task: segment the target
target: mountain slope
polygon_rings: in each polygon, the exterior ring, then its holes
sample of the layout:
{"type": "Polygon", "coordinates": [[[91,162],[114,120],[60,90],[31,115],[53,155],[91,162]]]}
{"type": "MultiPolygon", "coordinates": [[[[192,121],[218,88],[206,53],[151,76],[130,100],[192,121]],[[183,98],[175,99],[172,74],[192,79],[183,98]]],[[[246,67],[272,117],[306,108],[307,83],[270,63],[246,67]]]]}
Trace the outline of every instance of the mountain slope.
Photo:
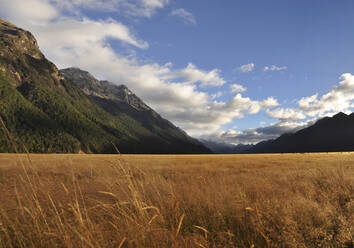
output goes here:
{"type": "Polygon", "coordinates": [[[120,118],[114,116],[102,108],[91,99],[78,87],[63,77],[55,65],[46,59],[40,51],[36,41],[32,34],[13,25],[4,20],[0,19],[0,96],[0,116],[3,120],[12,137],[10,143],[3,126],[0,132],[0,152],[13,152],[17,150],[22,152],[27,149],[31,152],[71,152],[75,153],[80,151],[98,153],[110,153],[115,152],[113,144],[117,145],[121,152],[128,153],[148,153],[169,152],[173,153],[182,152],[187,153],[192,152],[196,153],[209,151],[204,147],[194,143],[187,143],[191,146],[176,151],[165,148],[160,150],[156,147],[151,147],[144,141],[144,137],[149,137],[150,133],[146,131],[136,132],[120,118]]]}
{"type": "Polygon", "coordinates": [[[326,117],[318,121],[313,125],[307,128],[305,128],[293,134],[285,134],[274,140],[264,141],[259,143],[247,151],[247,153],[284,153],[307,152],[331,152],[350,151],[354,151],[354,113],[347,115],[343,113],[339,113],[331,118],[326,117]]]}
{"type": "Polygon", "coordinates": [[[199,153],[207,153],[211,152],[195,139],[191,138],[184,132],[162,117],[147,105],[124,85],[117,86],[107,81],[100,81],[96,79],[88,72],[75,68],[70,68],[59,71],[64,77],[75,84],[82,89],[84,93],[94,101],[99,106],[117,118],[129,128],[140,136],[144,137],[144,142],[150,144],[150,148],[165,153],[169,153],[169,151],[174,151],[174,153],[199,153]]]}
{"type": "MultiPolygon", "coordinates": [[[[30,152],[77,152],[81,150],[88,152],[114,152],[111,142],[118,143],[116,136],[120,134],[122,140],[128,140],[127,135],[123,135],[124,130],[120,128],[121,124],[91,101],[80,89],[63,78],[54,64],[47,60],[40,51],[34,37],[30,33],[0,19],[0,69],[2,73],[2,86],[7,88],[8,94],[18,96],[18,106],[13,110],[24,109],[31,109],[20,114],[13,116],[12,123],[8,121],[11,116],[9,112],[5,112],[6,108],[11,108],[11,101],[15,101],[10,97],[6,103],[3,98],[1,115],[13,135],[19,135],[18,129],[22,129],[22,120],[32,127],[19,138],[30,152]],[[31,139],[39,139],[38,133],[43,134],[41,130],[45,128],[43,120],[49,121],[47,126],[61,134],[54,133],[50,134],[46,132],[44,136],[40,135],[41,141],[36,144],[29,143],[23,136],[27,136],[31,139]],[[75,144],[72,148],[67,148],[67,136],[72,137],[75,144]],[[55,144],[60,144],[52,149],[49,148],[55,144]],[[34,115],[32,113],[40,113],[40,115],[34,115]],[[32,116],[39,116],[36,120],[32,116]]],[[[6,147],[1,147],[4,151],[9,149],[6,147]]]]}
{"type": "Polygon", "coordinates": [[[12,80],[5,76],[4,72],[0,72],[0,115],[6,127],[7,132],[1,124],[0,131],[0,152],[14,152],[18,151],[25,152],[24,144],[29,151],[46,152],[55,152],[59,151],[66,152],[77,152],[80,148],[80,142],[75,138],[67,133],[43,112],[32,104],[19,93],[13,85],[8,83],[12,80]],[[60,139],[52,139],[55,137],[60,137],[60,139]],[[39,125],[43,128],[38,128],[39,125]]]}

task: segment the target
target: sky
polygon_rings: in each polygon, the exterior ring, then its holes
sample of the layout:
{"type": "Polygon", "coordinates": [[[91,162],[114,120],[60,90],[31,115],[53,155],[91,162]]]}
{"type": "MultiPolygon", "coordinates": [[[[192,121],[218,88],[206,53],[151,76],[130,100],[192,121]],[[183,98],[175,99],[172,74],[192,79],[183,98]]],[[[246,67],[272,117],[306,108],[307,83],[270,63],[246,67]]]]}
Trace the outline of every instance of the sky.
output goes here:
{"type": "Polygon", "coordinates": [[[354,9],[354,1],[350,0],[136,0],[0,0],[0,17],[32,32],[35,36],[43,53],[61,69],[74,66],[90,72],[93,76],[119,84],[125,84],[144,101],[159,113],[194,137],[235,144],[243,143],[248,144],[274,138],[285,132],[293,132],[314,123],[317,119],[340,112],[351,113],[354,106],[354,31],[354,19],[352,13],[354,9]]]}

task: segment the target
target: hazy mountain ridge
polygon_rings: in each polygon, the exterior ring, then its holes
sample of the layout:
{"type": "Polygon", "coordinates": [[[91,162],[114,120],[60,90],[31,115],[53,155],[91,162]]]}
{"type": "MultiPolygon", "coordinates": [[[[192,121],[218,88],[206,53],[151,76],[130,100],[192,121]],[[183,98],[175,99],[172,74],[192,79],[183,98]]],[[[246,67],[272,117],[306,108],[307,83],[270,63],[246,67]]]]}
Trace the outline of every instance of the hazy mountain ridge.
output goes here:
{"type": "Polygon", "coordinates": [[[117,145],[120,150],[125,153],[206,153],[211,152],[198,142],[189,137],[172,140],[164,140],[156,136],[137,122],[128,117],[120,118],[111,114],[94,101],[77,86],[63,77],[55,65],[46,59],[39,49],[36,41],[31,33],[15,26],[4,20],[0,19],[0,96],[0,115],[12,137],[11,146],[5,130],[0,129],[0,152],[12,152],[16,150],[23,152],[27,149],[31,152],[69,152],[76,153],[81,150],[85,152],[104,153],[115,152],[113,144],[117,145]]]}
{"type": "Polygon", "coordinates": [[[209,140],[201,139],[200,141],[208,148],[212,151],[217,154],[241,154],[246,152],[254,146],[255,145],[249,144],[237,144],[239,145],[230,144],[223,142],[217,142],[209,140]]]}
{"type": "Polygon", "coordinates": [[[309,152],[331,152],[354,151],[354,113],[347,115],[341,112],[331,117],[326,117],[319,120],[313,125],[293,133],[284,134],[276,139],[260,142],[247,151],[247,153],[286,153],[309,152]]]}
{"type": "Polygon", "coordinates": [[[210,141],[201,139],[201,142],[215,153],[224,154],[237,154],[260,153],[292,153],[315,152],[335,152],[354,151],[354,113],[348,115],[341,112],[331,117],[325,117],[319,120],[312,125],[292,133],[285,133],[274,139],[262,141],[256,144],[251,144],[247,145],[243,144],[234,145],[226,143],[210,141]]]}

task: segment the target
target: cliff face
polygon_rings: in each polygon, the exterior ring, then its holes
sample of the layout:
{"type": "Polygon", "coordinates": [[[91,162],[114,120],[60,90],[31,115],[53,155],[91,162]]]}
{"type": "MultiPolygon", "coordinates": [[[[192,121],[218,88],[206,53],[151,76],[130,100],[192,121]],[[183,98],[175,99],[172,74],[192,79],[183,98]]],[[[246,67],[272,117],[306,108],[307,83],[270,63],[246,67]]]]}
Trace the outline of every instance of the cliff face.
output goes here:
{"type": "Polygon", "coordinates": [[[82,70],[78,68],[68,68],[60,71],[65,77],[76,85],[83,90],[86,95],[91,96],[107,99],[127,104],[139,111],[153,110],[148,106],[138,97],[129,89],[124,85],[116,85],[108,81],[100,81],[95,78],[88,72],[82,70]]]}
{"type": "MultiPolygon", "coordinates": [[[[93,97],[105,100],[110,100],[108,95],[98,91],[95,96],[88,94],[87,90],[82,89],[62,76],[57,67],[44,56],[39,49],[36,41],[31,33],[15,26],[4,20],[0,19],[0,116],[12,137],[8,137],[4,127],[0,128],[0,152],[28,151],[33,152],[71,152],[75,153],[80,151],[98,153],[115,153],[114,144],[124,153],[196,153],[209,151],[193,139],[184,139],[179,143],[174,140],[161,138],[150,131],[133,118],[120,114],[112,114],[101,106],[93,97]]],[[[130,102],[133,107],[148,108],[146,105],[135,103],[127,89],[118,90],[123,94],[121,98],[123,102],[130,102]]],[[[116,109],[111,112],[120,112],[116,109]]]]}
{"type": "MultiPolygon", "coordinates": [[[[2,19],[0,19],[0,66],[0,70],[12,76],[15,80],[16,86],[31,79],[30,71],[33,71],[34,66],[39,65],[36,69],[41,70],[40,73],[50,74],[50,79],[60,80],[59,72],[55,65],[47,60],[46,59],[39,49],[37,42],[33,35],[29,32],[17,27],[2,19]]],[[[48,76],[47,74],[42,76],[48,76]]]]}
{"type": "Polygon", "coordinates": [[[36,40],[33,35],[29,32],[17,27],[10,23],[0,18],[0,34],[2,45],[2,50],[0,53],[1,56],[5,56],[7,54],[16,54],[19,56],[26,54],[37,59],[43,59],[44,57],[40,51],[36,40]]]}

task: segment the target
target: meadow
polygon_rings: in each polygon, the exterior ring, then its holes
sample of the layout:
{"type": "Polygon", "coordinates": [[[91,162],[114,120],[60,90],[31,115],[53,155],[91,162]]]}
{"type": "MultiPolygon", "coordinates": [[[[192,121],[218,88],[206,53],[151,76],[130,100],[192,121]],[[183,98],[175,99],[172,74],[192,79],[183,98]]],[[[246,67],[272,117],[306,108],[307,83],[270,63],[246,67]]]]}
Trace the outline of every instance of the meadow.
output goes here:
{"type": "Polygon", "coordinates": [[[119,247],[248,247],[354,247],[354,153],[321,153],[315,154],[230,155],[62,155],[0,154],[0,247],[74,247],[119,247]]]}

